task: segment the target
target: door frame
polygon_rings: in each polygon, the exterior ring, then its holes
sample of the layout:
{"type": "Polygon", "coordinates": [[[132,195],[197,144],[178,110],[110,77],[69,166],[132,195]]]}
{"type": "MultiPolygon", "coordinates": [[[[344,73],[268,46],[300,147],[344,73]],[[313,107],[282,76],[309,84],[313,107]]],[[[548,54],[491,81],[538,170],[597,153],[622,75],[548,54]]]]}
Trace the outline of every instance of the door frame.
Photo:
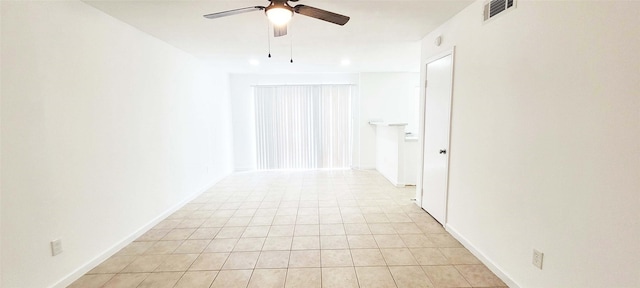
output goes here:
{"type": "Polygon", "coordinates": [[[424,198],[424,174],[425,154],[424,154],[426,135],[426,119],[427,97],[427,83],[428,65],[447,56],[451,55],[451,100],[448,118],[449,118],[448,125],[446,128],[447,132],[448,144],[446,148],[448,154],[447,157],[447,167],[445,175],[446,179],[445,178],[444,212],[443,223],[439,223],[445,227],[448,219],[448,207],[450,163],[451,131],[451,127],[453,107],[453,101],[455,76],[455,46],[429,57],[424,63],[425,70],[425,76],[423,85],[424,89],[423,97],[424,101],[421,108],[422,120],[422,134],[420,138],[422,142],[420,156],[421,154],[419,183],[420,181],[420,208],[424,210],[423,206],[424,198]]]}

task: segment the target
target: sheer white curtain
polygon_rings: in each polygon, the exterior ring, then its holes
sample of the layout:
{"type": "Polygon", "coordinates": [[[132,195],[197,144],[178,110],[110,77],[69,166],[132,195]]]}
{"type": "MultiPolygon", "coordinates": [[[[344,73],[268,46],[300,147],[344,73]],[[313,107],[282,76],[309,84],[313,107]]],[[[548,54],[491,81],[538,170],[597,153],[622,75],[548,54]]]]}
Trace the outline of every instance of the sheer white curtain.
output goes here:
{"type": "Polygon", "coordinates": [[[254,88],[255,106],[257,161],[257,169],[302,169],[325,168],[347,168],[351,166],[352,153],[351,104],[351,85],[302,85],[300,86],[258,86],[254,88]]]}

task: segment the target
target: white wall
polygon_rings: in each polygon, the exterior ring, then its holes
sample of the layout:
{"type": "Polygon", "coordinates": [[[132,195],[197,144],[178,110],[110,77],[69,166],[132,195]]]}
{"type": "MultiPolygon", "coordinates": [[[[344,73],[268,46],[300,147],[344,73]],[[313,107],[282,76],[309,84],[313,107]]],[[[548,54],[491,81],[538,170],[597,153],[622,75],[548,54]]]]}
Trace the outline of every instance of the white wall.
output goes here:
{"type": "Polygon", "coordinates": [[[418,172],[422,163],[421,159],[419,157],[419,152],[420,148],[419,143],[417,137],[413,137],[409,140],[404,139],[404,175],[405,173],[404,182],[405,185],[416,185],[418,182],[418,172]]]}
{"type": "MultiPolygon", "coordinates": [[[[2,6],[0,2],[0,80],[2,77],[2,52],[1,54],[2,48],[2,36],[1,38],[2,32],[2,6]]],[[[0,233],[2,230],[2,176],[2,171],[1,173],[2,166],[0,165],[0,233]]],[[[3,275],[2,266],[2,248],[1,250],[2,244],[2,237],[0,237],[0,287],[2,284],[2,273],[3,275]]],[[[0,81],[0,131],[2,126],[1,122],[2,116],[1,117],[2,105],[2,81],[0,81]]],[[[2,134],[0,133],[0,164],[2,159],[1,146],[2,148],[2,134]]]]}
{"type": "Polygon", "coordinates": [[[482,1],[478,1],[424,38],[422,55],[424,76],[425,59],[456,45],[450,160],[448,229],[514,286],[527,287],[640,287],[640,209],[640,176],[640,128],[640,57],[640,1],[519,1],[516,9],[485,24],[481,22],[482,1]],[[539,270],[531,264],[533,247],[545,253],[543,270],[539,270]],[[443,46],[434,47],[434,38],[443,36],[443,46]]]}
{"type": "Polygon", "coordinates": [[[375,138],[376,148],[376,170],[394,185],[398,187],[402,187],[406,184],[405,179],[405,151],[404,147],[405,135],[405,126],[393,126],[378,124],[375,127],[376,140],[375,138]]]}
{"type": "Polygon", "coordinates": [[[1,155],[2,202],[1,213],[2,288],[64,286],[123,245],[163,216],[232,171],[230,113],[226,75],[213,73],[198,60],[79,1],[63,2],[2,2],[2,44],[1,155]],[[61,237],[65,252],[55,257],[50,256],[49,241],[61,237]]]}
{"type": "Polygon", "coordinates": [[[418,116],[416,88],[419,84],[420,73],[360,73],[360,115],[359,119],[360,141],[360,162],[357,166],[364,169],[375,169],[376,165],[375,127],[369,124],[369,121],[399,122],[408,123],[406,131],[416,133],[418,126],[417,120],[418,116]]]}
{"type": "MultiPolygon", "coordinates": [[[[337,73],[335,74],[309,74],[275,75],[241,74],[232,74],[229,81],[232,107],[234,150],[234,162],[236,171],[251,170],[256,168],[255,123],[255,116],[253,100],[253,87],[257,85],[302,85],[325,84],[337,84],[358,85],[358,74],[345,74],[337,73]]],[[[354,89],[352,97],[358,98],[357,89],[354,89]]],[[[354,118],[358,115],[352,115],[354,118]]]]}

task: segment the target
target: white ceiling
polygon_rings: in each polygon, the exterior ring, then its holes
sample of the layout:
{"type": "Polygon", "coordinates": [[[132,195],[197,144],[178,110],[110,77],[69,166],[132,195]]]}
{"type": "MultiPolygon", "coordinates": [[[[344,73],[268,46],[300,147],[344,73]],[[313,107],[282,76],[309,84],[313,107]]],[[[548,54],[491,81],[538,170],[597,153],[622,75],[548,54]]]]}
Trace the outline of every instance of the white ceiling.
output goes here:
{"type": "Polygon", "coordinates": [[[428,33],[470,4],[471,0],[393,0],[375,1],[353,0],[301,0],[290,5],[302,4],[350,16],[351,20],[345,26],[341,26],[297,14],[293,18],[289,28],[289,35],[277,38],[271,37],[271,50],[272,58],[268,58],[268,23],[262,11],[253,12],[216,19],[205,19],[201,15],[233,9],[254,6],[265,6],[269,3],[264,0],[215,0],[205,1],[165,0],[161,1],[147,0],[128,1],[116,0],[96,1],[84,0],[90,5],[172,45],[207,61],[223,71],[234,73],[317,73],[340,72],[419,72],[420,41],[428,33]],[[293,64],[289,63],[291,48],[293,48],[293,64]],[[259,66],[250,64],[251,60],[259,62],[259,66]],[[349,61],[350,65],[341,65],[342,61],[349,61]]]}

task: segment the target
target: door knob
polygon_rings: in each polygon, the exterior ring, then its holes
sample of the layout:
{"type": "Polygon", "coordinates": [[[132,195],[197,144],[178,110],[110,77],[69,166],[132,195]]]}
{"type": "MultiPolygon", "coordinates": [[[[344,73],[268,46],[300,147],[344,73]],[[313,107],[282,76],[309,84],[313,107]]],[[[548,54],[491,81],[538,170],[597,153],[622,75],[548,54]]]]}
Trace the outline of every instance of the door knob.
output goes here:
{"type": "Polygon", "coordinates": [[[440,149],[439,154],[446,154],[446,150],[441,150],[440,149]]]}

